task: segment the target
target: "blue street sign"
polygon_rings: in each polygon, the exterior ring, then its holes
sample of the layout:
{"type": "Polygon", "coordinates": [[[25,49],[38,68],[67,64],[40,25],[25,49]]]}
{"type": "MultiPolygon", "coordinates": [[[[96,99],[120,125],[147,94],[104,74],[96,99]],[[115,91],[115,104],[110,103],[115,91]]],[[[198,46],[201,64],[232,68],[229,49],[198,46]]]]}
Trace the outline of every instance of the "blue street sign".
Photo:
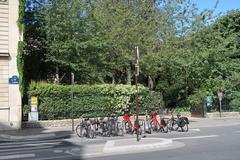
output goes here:
{"type": "Polygon", "coordinates": [[[10,78],[9,79],[9,84],[19,84],[19,80],[18,76],[14,75],[10,78]]]}

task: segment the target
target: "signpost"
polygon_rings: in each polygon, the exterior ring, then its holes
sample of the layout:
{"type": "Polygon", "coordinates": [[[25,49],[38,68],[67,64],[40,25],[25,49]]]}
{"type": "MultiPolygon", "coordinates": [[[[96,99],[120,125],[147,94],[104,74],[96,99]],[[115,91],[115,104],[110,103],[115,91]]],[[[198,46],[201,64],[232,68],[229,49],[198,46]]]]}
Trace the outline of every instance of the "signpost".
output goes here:
{"type": "Polygon", "coordinates": [[[33,95],[30,99],[30,111],[28,117],[28,121],[38,121],[38,98],[34,96],[33,95]]]}
{"type": "Polygon", "coordinates": [[[139,111],[138,96],[138,84],[139,68],[139,48],[137,47],[135,47],[135,76],[136,92],[136,119],[135,123],[136,127],[137,139],[138,142],[140,140],[139,135],[139,122],[138,117],[139,111]]]}
{"type": "Polygon", "coordinates": [[[217,93],[219,100],[219,107],[220,119],[221,117],[222,103],[222,100],[224,95],[223,90],[219,89],[217,92],[217,93]]]}

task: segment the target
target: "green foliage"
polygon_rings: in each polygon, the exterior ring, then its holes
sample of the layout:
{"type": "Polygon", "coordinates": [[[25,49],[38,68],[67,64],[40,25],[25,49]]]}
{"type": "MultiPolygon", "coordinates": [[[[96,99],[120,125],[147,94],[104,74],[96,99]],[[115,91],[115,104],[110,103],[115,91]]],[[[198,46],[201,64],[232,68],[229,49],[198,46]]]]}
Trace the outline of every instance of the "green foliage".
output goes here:
{"type": "Polygon", "coordinates": [[[25,2],[26,4],[25,0],[19,0],[19,17],[17,23],[17,24],[21,35],[24,31],[25,27],[24,22],[25,8],[25,2]]]}
{"type": "Polygon", "coordinates": [[[23,97],[25,90],[25,84],[23,71],[24,65],[24,52],[23,54],[24,43],[23,41],[19,41],[18,43],[18,47],[17,62],[17,66],[19,74],[19,87],[22,98],[23,97]]]}
{"type": "MultiPolygon", "coordinates": [[[[24,96],[25,88],[24,70],[24,43],[23,41],[19,41],[18,43],[17,58],[17,67],[19,75],[19,89],[22,97],[24,96]]],[[[21,38],[24,31],[24,21],[25,5],[25,0],[20,0],[19,3],[19,15],[18,20],[17,22],[20,34],[20,36],[21,38]]]]}
{"type": "MultiPolygon", "coordinates": [[[[129,105],[134,111],[135,91],[135,86],[125,85],[111,85],[107,84],[97,85],[76,85],[72,86],[66,85],[48,84],[43,82],[39,83],[31,82],[29,89],[29,95],[38,97],[40,101],[39,110],[39,114],[42,116],[46,115],[49,118],[56,119],[71,118],[72,114],[71,101],[71,91],[74,95],[73,106],[74,106],[73,113],[74,118],[78,118],[82,114],[93,117],[94,116],[106,116],[112,113],[116,113],[120,114],[129,105]]],[[[140,95],[139,99],[140,109],[143,113],[145,109],[153,108],[151,107],[156,106],[160,103],[155,93],[140,85],[140,95]]]]}
{"type": "Polygon", "coordinates": [[[190,107],[191,105],[191,109],[197,108],[205,103],[206,95],[207,97],[206,93],[205,93],[201,91],[196,91],[195,93],[191,95],[187,98],[189,105],[190,107]]]}
{"type": "Polygon", "coordinates": [[[30,112],[30,106],[26,105],[23,106],[23,112],[22,110],[23,114],[23,117],[27,117],[29,112],[30,112]]]}
{"type": "Polygon", "coordinates": [[[191,107],[190,106],[186,106],[184,107],[177,107],[175,111],[177,112],[175,113],[187,112],[191,112],[191,107]]]}
{"type": "Polygon", "coordinates": [[[240,92],[232,92],[229,96],[229,97],[231,100],[230,105],[229,103],[231,110],[238,112],[240,112],[240,92]]]}
{"type": "Polygon", "coordinates": [[[75,81],[79,84],[102,84],[106,83],[125,84],[129,84],[135,80],[132,74],[134,70],[134,57],[133,50],[135,46],[139,46],[140,50],[140,74],[139,81],[146,86],[151,82],[154,90],[162,92],[166,107],[194,107],[200,104],[206,95],[216,95],[216,90],[221,89],[233,91],[239,91],[240,87],[239,82],[240,65],[239,61],[240,45],[239,34],[240,29],[239,27],[240,13],[238,10],[230,12],[225,15],[218,18],[212,16],[213,14],[212,10],[206,10],[199,13],[195,4],[188,0],[179,0],[165,1],[161,0],[139,1],[127,1],[123,0],[115,1],[110,0],[98,1],[94,1],[54,0],[33,2],[28,0],[29,4],[28,6],[26,19],[28,24],[26,38],[28,38],[28,47],[26,51],[29,56],[27,74],[28,81],[33,80],[44,80],[52,83],[57,74],[61,79],[60,83],[65,84],[70,84],[70,73],[75,72],[75,81]],[[58,74],[56,70],[56,68],[60,69],[58,74]]]}

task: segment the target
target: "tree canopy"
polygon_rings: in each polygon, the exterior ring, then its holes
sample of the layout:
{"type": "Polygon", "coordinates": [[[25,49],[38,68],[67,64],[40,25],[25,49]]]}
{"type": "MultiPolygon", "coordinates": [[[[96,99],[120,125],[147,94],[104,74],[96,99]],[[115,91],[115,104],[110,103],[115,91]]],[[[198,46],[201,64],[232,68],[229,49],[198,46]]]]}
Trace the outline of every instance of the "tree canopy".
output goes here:
{"type": "Polygon", "coordinates": [[[25,66],[27,81],[45,81],[69,84],[71,78],[70,73],[75,72],[76,82],[80,84],[112,83],[117,84],[121,83],[126,84],[131,84],[134,80],[134,47],[139,46],[140,50],[140,83],[150,87],[154,90],[162,92],[167,107],[186,106],[194,95],[196,95],[200,92],[206,94],[214,94],[217,88],[222,88],[226,90],[239,90],[240,66],[239,60],[240,56],[240,37],[239,33],[240,15],[240,10],[232,11],[220,17],[213,17],[213,10],[205,10],[199,13],[196,5],[190,0],[100,0],[97,1],[93,0],[41,0],[27,1],[25,23],[26,23],[25,40],[25,60],[28,64],[25,66]]]}

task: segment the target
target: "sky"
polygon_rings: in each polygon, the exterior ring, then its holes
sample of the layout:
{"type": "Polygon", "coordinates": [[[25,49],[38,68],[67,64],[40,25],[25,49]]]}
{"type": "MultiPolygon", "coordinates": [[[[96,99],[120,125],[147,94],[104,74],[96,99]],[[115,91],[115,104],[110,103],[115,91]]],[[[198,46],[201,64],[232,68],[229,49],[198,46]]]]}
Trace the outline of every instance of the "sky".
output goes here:
{"type": "MultiPolygon", "coordinates": [[[[219,3],[215,11],[215,14],[221,13],[219,12],[225,13],[230,10],[235,9],[240,9],[240,0],[219,0],[219,3]]],[[[215,4],[217,0],[192,0],[197,6],[199,9],[199,11],[201,11],[205,9],[213,9],[215,4]]]]}

